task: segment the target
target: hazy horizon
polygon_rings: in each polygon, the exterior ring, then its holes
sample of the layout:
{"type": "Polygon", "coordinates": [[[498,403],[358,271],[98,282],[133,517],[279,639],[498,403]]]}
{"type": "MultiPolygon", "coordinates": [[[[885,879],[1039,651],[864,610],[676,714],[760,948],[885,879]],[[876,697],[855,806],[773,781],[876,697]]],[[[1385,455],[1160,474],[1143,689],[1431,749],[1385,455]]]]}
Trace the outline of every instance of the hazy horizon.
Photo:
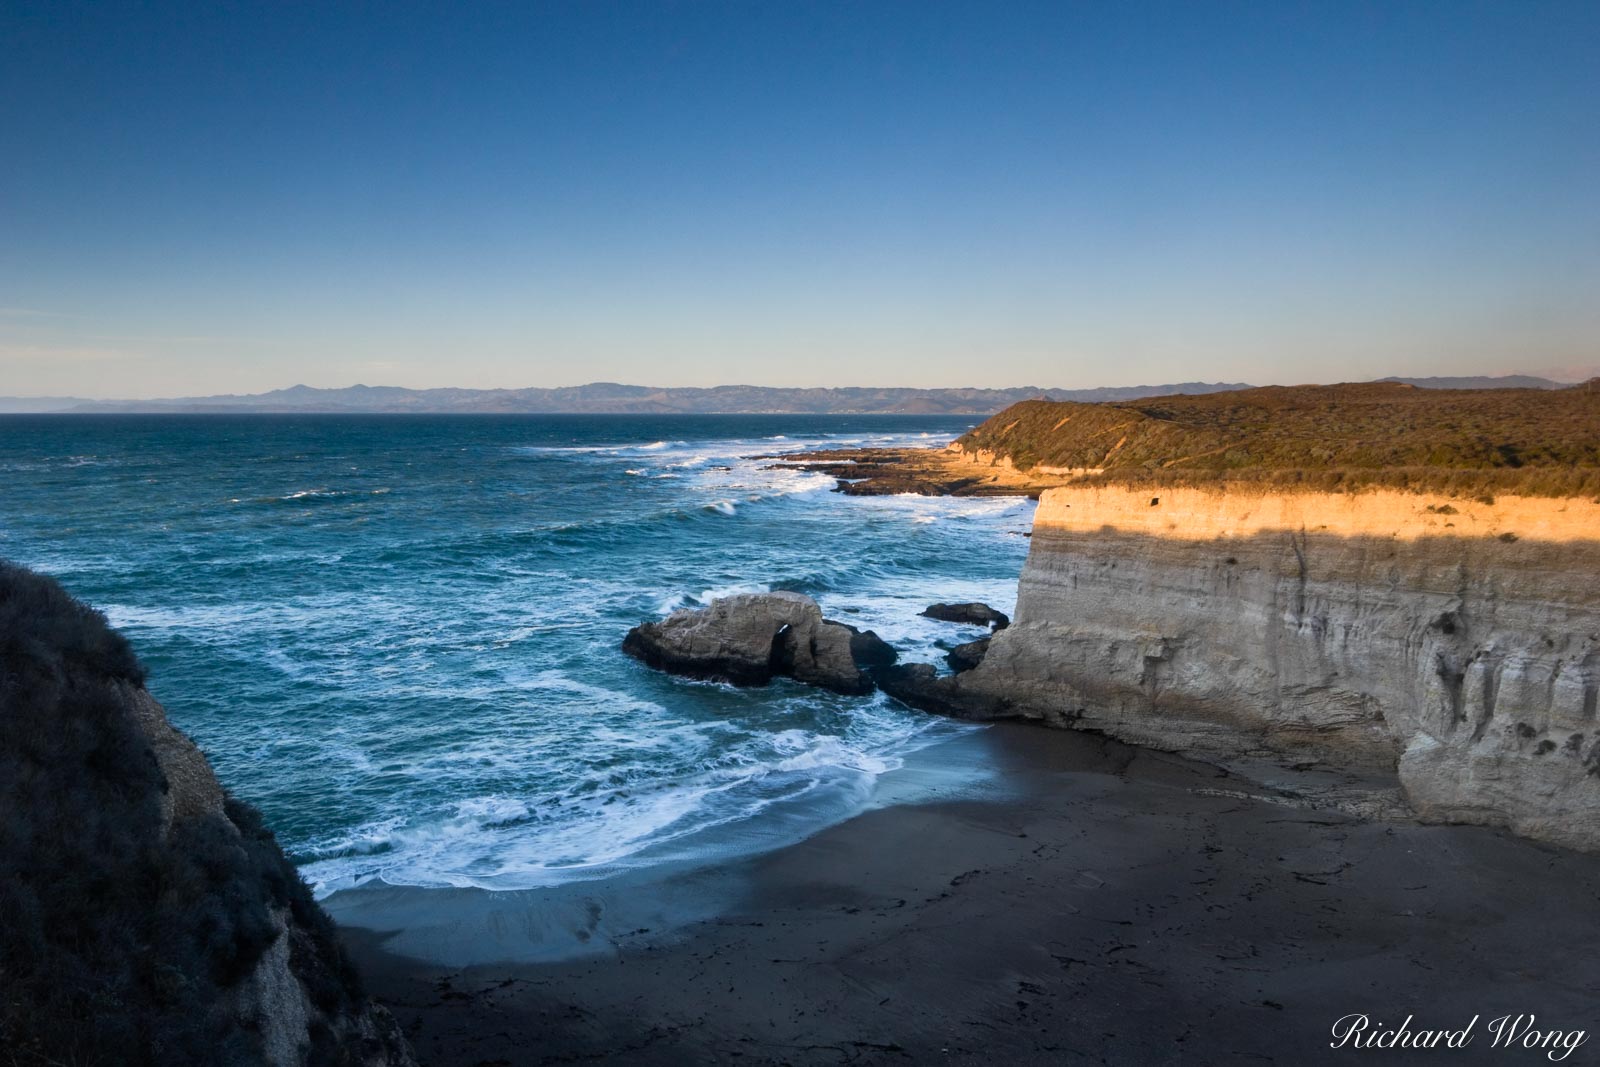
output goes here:
{"type": "Polygon", "coordinates": [[[1239,5],[706,4],[479,8],[152,10],[121,3],[0,12],[0,395],[136,399],[264,392],[294,384],[526,389],[611,381],[678,387],[1094,387],[1203,380],[1262,384],[1522,373],[1578,382],[1600,371],[1600,112],[1592,106],[1600,5],[1578,4],[1239,5]]]}
{"type": "MultiPolygon", "coordinates": [[[[809,385],[792,386],[765,386],[747,382],[728,382],[710,386],[676,386],[650,382],[593,381],[554,386],[495,386],[479,388],[447,386],[417,388],[376,381],[327,386],[314,386],[301,382],[250,393],[175,394],[142,396],[92,395],[88,392],[47,394],[0,394],[0,399],[21,401],[67,399],[106,403],[138,403],[256,397],[310,388],[322,392],[341,392],[354,389],[400,389],[418,392],[459,389],[470,392],[520,392],[526,390],[576,390],[600,386],[653,389],[669,392],[685,389],[730,390],[750,389],[803,390],[925,391],[929,393],[975,391],[1004,393],[1035,389],[1041,393],[1062,394],[1079,392],[1131,390],[1202,384],[1215,384],[1246,388],[1269,385],[1301,386],[1347,384],[1338,380],[1229,383],[1197,379],[1187,382],[1126,382],[1113,385],[1070,387],[1037,383],[992,383],[951,386],[934,386],[880,383],[860,386],[809,385]]],[[[1577,385],[1600,375],[1592,372],[1587,378],[1516,374],[1484,376],[1440,375],[1437,379],[1535,377],[1562,385],[1577,385]]],[[[1384,376],[1425,380],[1424,376],[1384,376]]]]}
{"type": "MultiPolygon", "coordinates": [[[[847,385],[833,384],[769,384],[746,381],[715,382],[708,385],[671,384],[655,381],[617,381],[610,379],[593,379],[552,384],[538,383],[474,386],[451,384],[415,386],[377,379],[366,381],[348,381],[322,385],[300,380],[261,389],[196,392],[172,392],[131,395],[82,389],[47,392],[0,392],[0,397],[15,399],[42,399],[61,397],[99,401],[144,401],[222,396],[254,396],[300,388],[334,391],[357,388],[399,388],[420,391],[435,389],[463,389],[487,391],[516,391],[528,389],[571,389],[597,385],[617,385],[668,390],[685,389],[754,388],[809,390],[814,389],[837,389],[980,390],[1003,391],[1031,388],[1055,392],[1103,389],[1136,388],[1181,384],[1177,382],[1107,380],[1083,385],[1066,385],[1047,382],[975,381],[945,385],[881,381],[847,385]]],[[[1498,377],[1531,376],[1573,386],[1600,376],[1600,365],[1587,368],[1562,368],[1528,371],[1486,372],[1479,374],[1454,373],[1447,370],[1430,375],[1384,374],[1374,378],[1349,378],[1327,377],[1316,379],[1286,377],[1278,381],[1255,381],[1236,383],[1251,386],[1327,385],[1371,381],[1389,377],[1498,377]]],[[[1221,377],[1201,375],[1185,381],[1192,382],[1223,382],[1221,377]]]]}

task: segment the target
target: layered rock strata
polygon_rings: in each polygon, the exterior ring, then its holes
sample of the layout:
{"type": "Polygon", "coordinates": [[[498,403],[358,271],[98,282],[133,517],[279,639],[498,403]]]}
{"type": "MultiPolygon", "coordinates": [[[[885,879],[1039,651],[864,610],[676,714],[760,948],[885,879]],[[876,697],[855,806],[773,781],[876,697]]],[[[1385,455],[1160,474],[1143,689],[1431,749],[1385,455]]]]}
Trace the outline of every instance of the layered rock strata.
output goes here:
{"type": "Polygon", "coordinates": [[[920,679],[939,709],[978,718],[1009,714],[1100,731],[1131,742],[1228,761],[1261,756],[1325,761],[1342,767],[1395,768],[1409,803],[1427,820],[1489,824],[1568,846],[1600,849],[1600,504],[1592,500],[1510,498],[1472,502],[1391,491],[1339,494],[1099,487],[1055,489],[1043,494],[1013,624],[994,635],[980,664],[954,678],[920,679]]]}

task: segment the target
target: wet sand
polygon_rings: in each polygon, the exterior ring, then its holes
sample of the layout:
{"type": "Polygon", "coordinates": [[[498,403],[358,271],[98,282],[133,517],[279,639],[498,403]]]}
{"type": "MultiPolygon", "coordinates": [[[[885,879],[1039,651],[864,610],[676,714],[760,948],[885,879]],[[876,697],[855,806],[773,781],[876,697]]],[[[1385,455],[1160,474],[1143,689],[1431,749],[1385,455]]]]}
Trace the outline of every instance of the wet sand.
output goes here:
{"type": "MultiPolygon", "coordinates": [[[[1492,1048],[1489,1021],[1506,1013],[1537,1015],[1537,1027],[1600,1031],[1600,962],[1595,951],[1600,859],[1477,828],[1370,822],[1302,805],[1212,767],[1085,735],[1003,722],[966,740],[994,765],[997,786],[980,796],[877,808],[789,847],[712,868],[690,868],[512,895],[406,889],[337,895],[328,901],[374,994],[392,1009],[425,1064],[868,1064],[1358,1062],[1547,1063],[1545,1050],[1492,1048]],[[1413,1030],[1477,1026],[1466,1049],[1329,1049],[1333,1022],[1354,1012],[1413,1030]]],[[[1593,1037],[1564,1062],[1591,1062],[1600,1040],[1593,1037]]]]}

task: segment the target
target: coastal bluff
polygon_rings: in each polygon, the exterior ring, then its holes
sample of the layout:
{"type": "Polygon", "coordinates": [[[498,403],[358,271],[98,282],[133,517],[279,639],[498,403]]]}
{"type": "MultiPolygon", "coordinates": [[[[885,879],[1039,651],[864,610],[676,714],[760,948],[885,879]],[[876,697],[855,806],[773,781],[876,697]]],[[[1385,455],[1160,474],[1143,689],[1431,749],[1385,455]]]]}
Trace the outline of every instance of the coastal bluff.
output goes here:
{"type": "Polygon", "coordinates": [[[838,491],[852,494],[1025,495],[1039,499],[1013,625],[951,658],[954,677],[914,663],[880,675],[880,686],[912,707],[974,719],[1018,717],[1078,728],[1279,777],[1284,788],[1367,815],[1412,813],[1428,821],[1485,824],[1574,848],[1600,848],[1600,378],[1562,389],[1420,389],[1393,381],[1265,388],[1092,404],[1030,400],[1012,406],[940,449],[862,451],[792,457],[790,464],[838,477],[838,491]],[[1296,767],[1341,780],[1315,785],[1296,767]]]}
{"type": "Polygon", "coordinates": [[[1600,850],[1600,582],[1600,502],[1586,498],[1501,497],[1493,502],[1379,489],[1356,493],[1292,492],[1242,486],[1202,488],[1090,485],[1043,492],[1012,626],[995,634],[982,661],[947,684],[962,700],[984,708],[1224,762],[1254,758],[1304,760],[1345,768],[1394,769],[1408,804],[1426,821],[1486,824],[1569,847],[1600,850]]]}
{"type": "Polygon", "coordinates": [[[196,744],[170,724],[126,641],[52,580],[0,561],[0,916],[0,1048],[14,1064],[315,1064],[406,1067],[415,1061],[388,1011],[368,999],[332,925],[253,808],[227,794],[196,744]]]}

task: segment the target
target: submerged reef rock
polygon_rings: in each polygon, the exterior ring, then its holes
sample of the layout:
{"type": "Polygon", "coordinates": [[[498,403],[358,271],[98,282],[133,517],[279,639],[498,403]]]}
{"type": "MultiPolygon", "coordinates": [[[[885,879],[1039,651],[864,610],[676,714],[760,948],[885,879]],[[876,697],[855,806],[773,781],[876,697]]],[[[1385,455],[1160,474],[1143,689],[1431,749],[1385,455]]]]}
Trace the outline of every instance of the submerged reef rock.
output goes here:
{"type": "Polygon", "coordinates": [[[935,603],[919,614],[926,617],[948,622],[988,626],[996,631],[1004,629],[1011,623],[1008,615],[982,603],[935,603]]]}
{"type": "Polygon", "coordinates": [[[871,693],[874,682],[860,665],[883,659],[882,643],[876,636],[824,618],[813,599],[791,591],[760,594],[746,594],[717,599],[703,609],[682,609],[657,622],[647,622],[632,629],[623,641],[623,650],[651,667],[686,676],[756,687],[781,676],[847,694],[871,693]]]}
{"type": "Polygon", "coordinates": [[[126,641],[49,579],[0,561],[0,1016],[0,1049],[13,1064],[326,1064],[399,1067],[414,1060],[388,1012],[368,1000],[337,939],[336,931],[253,808],[229,796],[194,743],[170,725],[161,706],[144,687],[144,672],[126,641]]]}

